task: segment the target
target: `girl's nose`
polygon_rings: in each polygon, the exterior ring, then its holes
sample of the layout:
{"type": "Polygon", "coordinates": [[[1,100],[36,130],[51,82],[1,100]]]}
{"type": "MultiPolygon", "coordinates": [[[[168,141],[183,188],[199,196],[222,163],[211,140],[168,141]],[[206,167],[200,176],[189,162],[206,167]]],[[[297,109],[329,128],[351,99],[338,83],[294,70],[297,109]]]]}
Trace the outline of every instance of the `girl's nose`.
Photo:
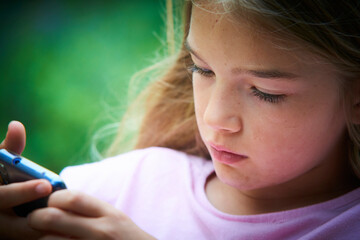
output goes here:
{"type": "Polygon", "coordinates": [[[241,110],[239,104],[237,104],[236,100],[231,92],[234,90],[228,90],[219,88],[215,88],[210,94],[203,118],[204,122],[214,130],[226,133],[235,133],[241,131],[242,127],[242,121],[240,115],[241,110]]]}

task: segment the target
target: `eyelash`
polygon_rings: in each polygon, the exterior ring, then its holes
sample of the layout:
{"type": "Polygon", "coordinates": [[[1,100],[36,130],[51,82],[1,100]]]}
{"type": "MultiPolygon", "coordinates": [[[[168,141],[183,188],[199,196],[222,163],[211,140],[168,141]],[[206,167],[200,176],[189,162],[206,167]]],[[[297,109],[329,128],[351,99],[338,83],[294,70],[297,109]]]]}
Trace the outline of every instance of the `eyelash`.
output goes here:
{"type": "Polygon", "coordinates": [[[277,95],[271,94],[266,93],[259,90],[255,87],[252,87],[251,89],[254,96],[258,97],[261,100],[271,103],[275,104],[281,102],[286,96],[287,95],[281,94],[277,95]]]}
{"type": "Polygon", "coordinates": [[[191,64],[188,68],[188,70],[192,73],[199,73],[199,74],[204,76],[206,77],[210,77],[214,76],[214,73],[210,70],[205,69],[201,68],[194,64],[191,64]]]}
{"type": "MultiPolygon", "coordinates": [[[[278,95],[266,93],[259,90],[255,87],[252,87],[251,89],[253,95],[263,101],[275,104],[281,102],[287,96],[283,94],[278,94],[278,95]]],[[[198,73],[206,77],[213,77],[214,75],[214,73],[210,70],[205,69],[201,68],[194,64],[191,64],[188,68],[188,70],[192,73],[198,73]]]]}

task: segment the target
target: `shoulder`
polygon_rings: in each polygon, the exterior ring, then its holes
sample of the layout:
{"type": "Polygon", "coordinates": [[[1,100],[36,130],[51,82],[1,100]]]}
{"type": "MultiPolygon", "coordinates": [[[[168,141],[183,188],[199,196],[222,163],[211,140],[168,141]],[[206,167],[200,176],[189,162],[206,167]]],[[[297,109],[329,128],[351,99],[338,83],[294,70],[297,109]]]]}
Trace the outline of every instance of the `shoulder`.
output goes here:
{"type": "MultiPolygon", "coordinates": [[[[97,172],[105,170],[109,173],[116,172],[116,174],[125,173],[132,169],[138,168],[144,166],[152,167],[153,168],[158,167],[160,163],[162,169],[177,167],[180,164],[184,164],[189,161],[202,161],[202,159],[195,156],[192,156],[180,151],[177,151],[172,149],[157,147],[152,147],[150,148],[135,150],[112,157],[96,162],[88,163],[76,166],[71,166],[64,169],[61,173],[62,176],[66,178],[69,173],[75,171],[80,171],[89,173],[92,172],[97,172]]],[[[73,179],[76,176],[72,176],[73,179]]]]}
{"type": "MultiPolygon", "coordinates": [[[[157,147],[152,147],[150,148],[135,150],[128,152],[112,157],[108,158],[95,162],[88,163],[76,166],[71,166],[64,169],[60,174],[66,174],[68,170],[75,170],[84,169],[88,170],[100,168],[111,168],[108,170],[114,169],[118,166],[123,166],[130,167],[134,166],[143,161],[147,159],[151,159],[154,161],[162,161],[168,159],[181,158],[184,153],[170,149],[157,147]]],[[[121,170],[120,168],[116,170],[121,170]]]]}
{"type": "MultiPolygon", "coordinates": [[[[318,211],[315,218],[321,219],[322,223],[315,229],[307,234],[305,238],[308,239],[358,239],[360,235],[360,187],[351,192],[344,195],[335,199],[329,201],[322,204],[318,204],[320,208],[324,208],[323,211],[318,211]]],[[[311,206],[308,210],[314,210],[311,206]]],[[[312,215],[317,212],[312,211],[312,215]]],[[[309,211],[309,215],[311,214],[309,211]]]]}
{"type": "Polygon", "coordinates": [[[118,192],[125,191],[129,186],[142,185],[152,182],[159,182],[159,178],[164,179],[178,179],[183,178],[190,174],[189,169],[197,169],[207,162],[207,160],[178,151],[166,148],[154,147],[132,151],[97,162],[68,167],[63,170],[60,174],[69,189],[73,189],[80,190],[84,192],[98,197],[109,202],[115,201],[115,199],[110,199],[115,188],[118,192]]]}

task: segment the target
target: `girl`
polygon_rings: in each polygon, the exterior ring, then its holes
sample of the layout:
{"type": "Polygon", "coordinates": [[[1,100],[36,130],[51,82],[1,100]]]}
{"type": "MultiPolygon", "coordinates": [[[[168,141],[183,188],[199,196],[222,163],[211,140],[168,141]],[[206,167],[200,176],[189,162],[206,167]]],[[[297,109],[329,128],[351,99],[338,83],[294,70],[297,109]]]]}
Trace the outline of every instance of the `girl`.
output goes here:
{"type": "MultiPolygon", "coordinates": [[[[138,136],[136,150],[95,163],[67,168],[61,173],[68,187],[82,192],[64,190],[51,194],[47,208],[36,210],[25,219],[16,218],[11,212],[11,207],[50,193],[49,184],[40,180],[0,187],[1,210],[0,229],[2,235],[11,238],[25,238],[44,236],[44,239],[153,239],[315,239],[355,239],[360,233],[360,190],[359,186],[360,108],[360,7],[358,1],[266,1],[185,1],[184,32],[182,45],[167,73],[147,87],[146,112],[138,136]]],[[[24,146],[24,129],[18,122],[12,122],[2,146],[21,153],[24,146]]]]}

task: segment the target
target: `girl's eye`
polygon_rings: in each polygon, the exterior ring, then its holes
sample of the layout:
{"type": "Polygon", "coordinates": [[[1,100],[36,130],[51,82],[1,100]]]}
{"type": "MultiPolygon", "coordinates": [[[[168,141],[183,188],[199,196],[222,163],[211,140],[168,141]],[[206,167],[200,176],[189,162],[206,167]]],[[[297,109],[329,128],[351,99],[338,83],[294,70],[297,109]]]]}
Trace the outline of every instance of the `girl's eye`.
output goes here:
{"type": "Polygon", "coordinates": [[[251,89],[254,96],[258,97],[261,100],[271,103],[278,103],[282,101],[287,96],[283,94],[276,95],[263,92],[259,90],[255,87],[252,87],[251,89]]]}
{"type": "Polygon", "coordinates": [[[198,67],[197,65],[193,64],[189,66],[188,69],[191,73],[198,73],[206,77],[210,77],[214,76],[214,72],[210,70],[198,67]]]}

